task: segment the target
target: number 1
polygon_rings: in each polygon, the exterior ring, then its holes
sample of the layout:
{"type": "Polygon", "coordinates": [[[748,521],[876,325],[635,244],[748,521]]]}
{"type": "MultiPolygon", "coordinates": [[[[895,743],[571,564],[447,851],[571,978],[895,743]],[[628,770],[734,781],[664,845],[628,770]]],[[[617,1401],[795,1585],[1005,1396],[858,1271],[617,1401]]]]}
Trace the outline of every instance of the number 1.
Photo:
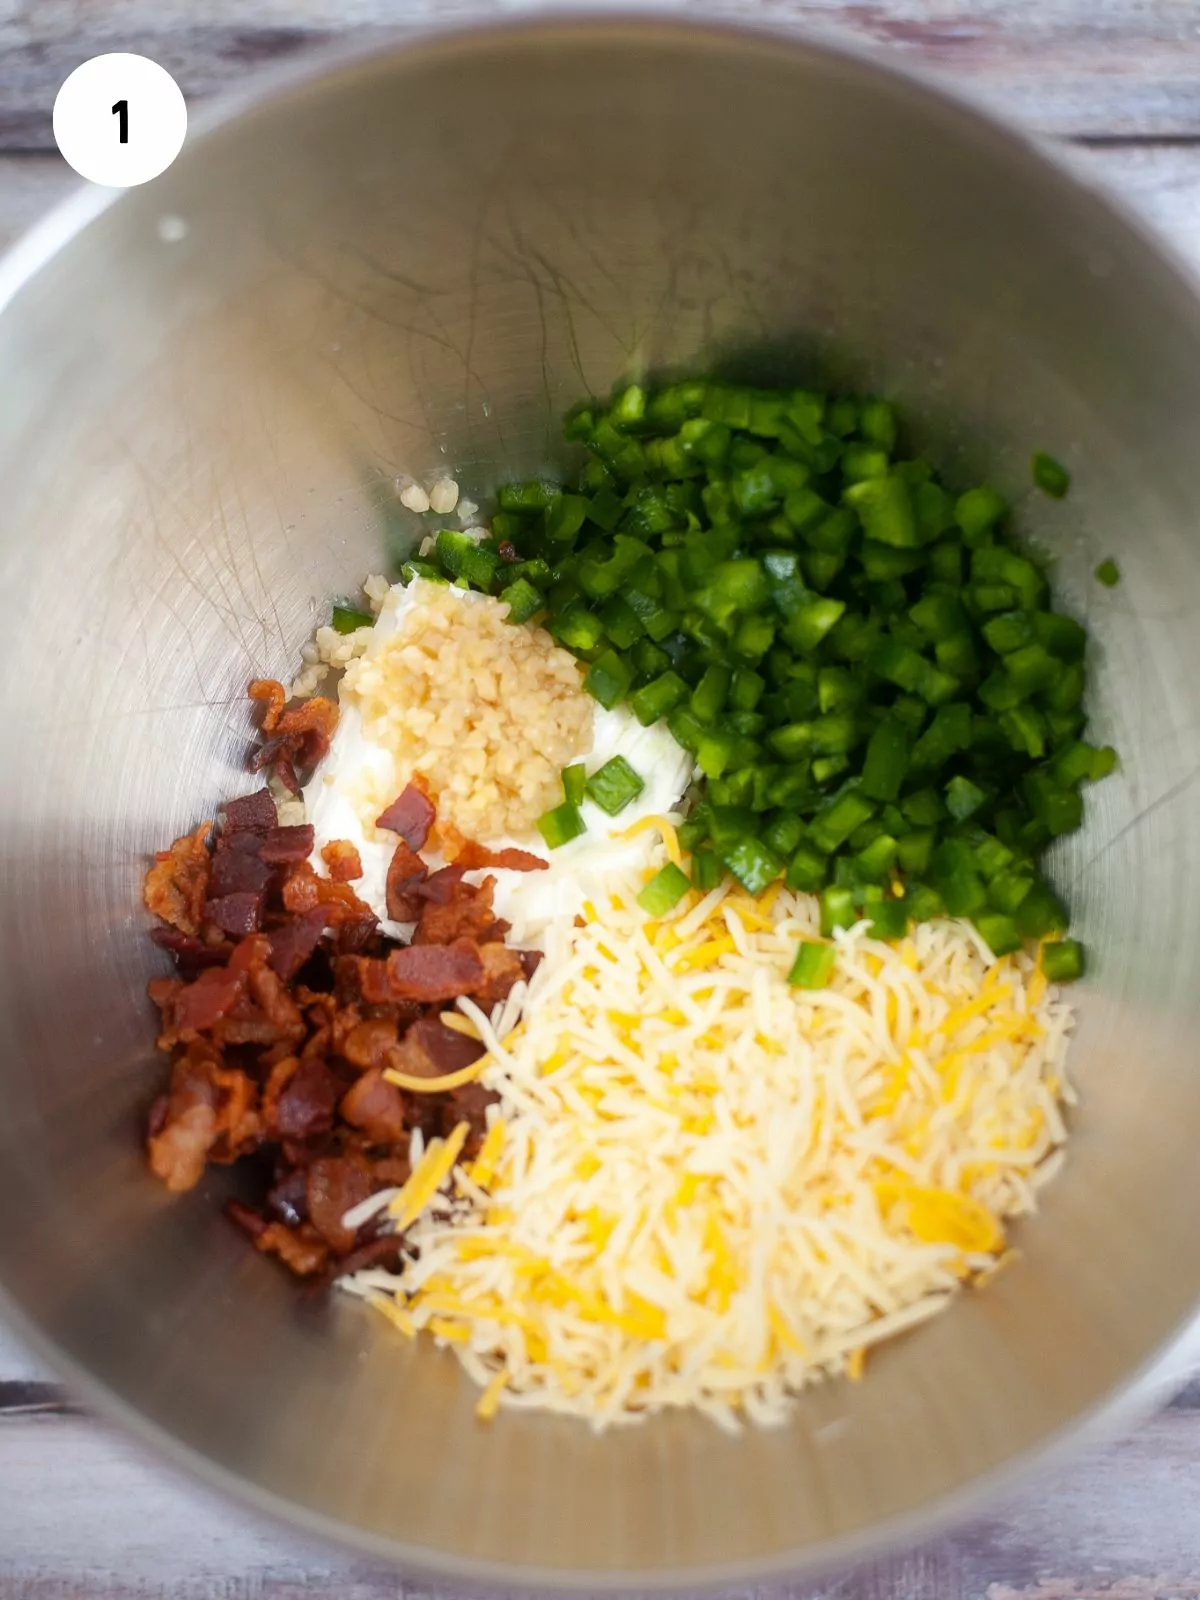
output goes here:
{"type": "Polygon", "coordinates": [[[128,144],[128,102],[125,98],[114,104],[111,109],[112,114],[117,115],[119,120],[119,143],[128,144]]]}

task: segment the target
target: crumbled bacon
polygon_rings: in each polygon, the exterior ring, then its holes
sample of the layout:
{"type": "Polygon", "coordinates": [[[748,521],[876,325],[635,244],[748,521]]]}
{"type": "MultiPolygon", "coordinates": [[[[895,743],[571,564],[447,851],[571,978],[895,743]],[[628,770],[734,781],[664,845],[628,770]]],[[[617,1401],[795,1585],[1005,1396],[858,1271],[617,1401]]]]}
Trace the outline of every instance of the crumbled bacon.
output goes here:
{"type": "Polygon", "coordinates": [[[228,844],[222,839],[213,855],[208,890],[210,901],[241,893],[263,896],[272,880],[272,868],[256,853],[259,842],[257,835],[240,833],[230,836],[228,844]],[[255,848],[251,850],[235,847],[235,841],[248,840],[255,848]]]}
{"type": "Polygon", "coordinates": [[[227,1201],[226,1214],[253,1240],[257,1240],[265,1231],[268,1225],[265,1218],[250,1207],[235,1199],[227,1201]]]}
{"type": "Polygon", "coordinates": [[[251,700],[263,703],[262,730],[267,735],[273,734],[277,728],[288,698],[286,689],[280,681],[268,679],[255,679],[248,685],[247,694],[251,700]]]}
{"type": "Polygon", "coordinates": [[[331,878],[334,882],[349,882],[361,878],[363,870],[359,851],[351,842],[343,840],[333,840],[322,846],[321,855],[331,878]]]}
{"type": "Polygon", "coordinates": [[[287,692],[278,681],[253,680],[247,689],[251,699],[264,703],[262,730],[269,737],[252,756],[249,764],[252,771],[268,769],[294,794],[300,789],[298,771],[311,770],[327,751],[338,720],[338,709],[335,703],[322,696],[314,696],[286,710],[287,692]]]}
{"type": "Polygon", "coordinates": [[[398,1026],[395,1019],[388,1017],[374,1017],[356,1022],[341,1041],[339,1053],[349,1064],[361,1071],[381,1066],[386,1062],[398,1039],[398,1026]]]}
{"type": "MultiPolygon", "coordinates": [[[[379,821],[399,834],[387,885],[389,917],[418,925],[410,946],[383,937],[376,916],[350,885],[363,875],[355,846],[338,840],[321,850],[328,877],[313,871],[313,828],[282,825],[268,789],[226,803],[216,835],[206,823],[157,857],[146,878],[145,901],[160,920],[152,937],[175,961],[175,976],[152,979],[147,991],[161,1013],[160,1047],[172,1054],[170,1082],[148,1115],[147,1149],[150,1168],[174,1192],[194,1187],[208,1162],[230,1162],[259,1149],[270,1156],[258,1208],[230,1202],[229,1214],[265,1254],[277,1256],[296,1274],[320,1280],[374,1262],[394,1262],[402,1243],[373,1220],[357,1231],[344,1227],[344,1214],[368,1195],[408,1180],[410,1134],[419,1129],[426,1140],[469,1122],[468,1155],[479,1147],[493,1095],[473,1082],[447,1092],[433,1085],[480,1060],[482,1042],[442,1020],[440,1006],[464,994],[492,1006],[533,970],[538,953],[513,951],[502,943],[508,926],[493,914],[493,879],[467,884],[464,873],[479,866],[537,870],[546,864],[524,852],[489,852],[445,828],[454,861],[431,875],[418,853],[437,821],[427,786],[419,775],[379,821]],[[389,1069],[431,1082],[429,1091],[408,1093],[384,1076],[389,1069]]],[[[323,753],[337,717],[331,702],[310,701],[289,710],[282,685],[260,679],[251,693],[263,706],[264,743],[251,763],[292,781],[323,753]]]]}
{"type": "Polygon", "coordinates": [[[452,856],[453,864],[465,871],[493,868],[524,872],[548,870],[549,862],[533,853],[514,847],[492,850],[473,841],[465,840],[452,856]]]}
{"type": "Polygon", "coordinates": [[[352,1084],[340,1103],[340,1113],[346,1121],[363,1132],[372,1143],[380,1145],[394,1145],[407,1138],[408,1128],[405,1097],[401,1090],[386,1080],[381,1068],[371,1068],[352,1084]]]}
{"type": "Polygon", "coordinates": [[[484,980],[482,986],[476,990],[473,997],[478,1005],[487,1010],[505,999],[515,984],[520,981],[525,981],[525,971],[519,952],[499,942],[490,942],[479,946],[479,954],[484,970],[484,980]]]}
{"type": "Polygon", "coordinates": [[[176,839],[168,850],[158,853],[144,883],[143,897],[147,910],[187,935],[196,935],[200,930],[209,877],[210,857],[207,842],[212,823],[204,821],[192,833],[176,839]]]}
{"type": "Polygon", "coordinates": [[[205,920],[223,932],[235,936],[243,936],[256,932],[260,928],[265,896],[260,892],[236,892],[206,901],[204,909],[205,920]]]}
{"type": "Polygon", "coordinates": [[[210,944],[167,926],[151,929],[150,936],[154,943],[174,957],[177,969],[184,978],[189,978],[206,968],[224,965],[229,956],[226,941],[210,944]]]}
{"type": "Polygon", "coordinates": [[[311,1277],[323,1271],[329,1260],[329,1249],[325,1241],[311,1224],[303,1223],[293,1229],[275,1221],[266,1225],[254,1240],[256,1248],[263,1253],[276,1255],[297,1277],[311,1277]]]}
{"type": "MultiPolygon", "coordinates": [[[[241,830],[264,832],[277,826],[278,822],[277,808],[269,790],[265,787],[253,793],[227,801],[223,806],[223,835],[228,836],[241,830]]],[[[282,685],[275,685],[282,691],[282,685]]]]}
{"type": "Polygon", "coordinates": [[[316,949],[327,922],[327,908],[319,905],[311,910],[294,917],[269,933],[271,948],[269,960],[272,969],[285,983],[296,974],[316,949]]]}
{"type": "Polygon", "coordinates": [[[449,1135],[460,1121],[467,1121],[470,1130],[463,1150],[464,1158],[473,1159],[477,1154],[487,1131],[486,1111],[489,1107],[498,1102],[498,1094],[477,1082],[472,1082],[455,1088],[446,1095],[440,1111],[442,1136],[449,1135]]]}
{"type": "Polygon", "coordinates": [[[230,1162],[257,1145],[262,1130],[257,1110],[257,1089],[244,1072],[224,1068],[219,1055],[203,1042],[195,1042],[175,1061],[166,1102],[154,1118],[159,1130],[147,1141],[150,1168],[172,1192],[184,1192],[197,1184],[208,1161],[230,1162]]]}
{"type": "Polygon", "coordinates": [[[321,1061],[287,1057],[274,1067],[263,1092],[262,1111],[268,1136],[274,1139],[306,1139],[332,1129],[335,1109],[342,1090],[341,1082],[321,1061]]]}
{"type": "Polygon", "coordinates": [[[397,844],[388,869],[386,883],[386,907],[389,918],[395,921],[405,922],[414,920],[417,913],[412,892],[427,876],[427,869],[424,863],[403,838],[397,844]]]}
{"type": "Polygon", "coordinates": [[[300,914],[311,910],[320,905],[328,910],[330,924],[344,921],[375,920],[370,908],[354,892],[348,884],[319,876],[307,860],[295,863],[289,870],[282,887],[281,896],[284,909],[293,914],[300,914]]]}
{"type": "Polygon", "coordinates": [[[346,1212],[369,1197],[372,1191],[371,1173],[367,1162],[360,1157],[322,1157],[311,1163],[306,1172],[306,1203],[309,1220],[336,1255],[345,1254],[353,1248],[356,1240],[356,1232],[343,1226],[342,1218],[346,1212]]]}
{"type": "Polygon", "coordinates": [[[483,980],[484,971],[477,946],[469,939],[460,938],[446,945],[430,946],[413,945],[406,948],[392,949],[386,959],[387,998],[432,1003],[453,999],[460,995],[474,993],[483,980]]]}
{"type": "Polygon", "coordinates": [[[178,1042],[186,1042],[209,1030],[232,1010],[245,990],[245,975],[224,967],[204,970],[190,983],[168,980],[155,985],[151,998],[161,1007],[163,1024],[160,1047],[169,1048],[178,1042]]]}
{"type": "Polygon", "coordinates": [[[286,1168],[268,1191],[265,1204],[267,1210],[274,1219],[294,1227],[307,1219],[307,1185],[305,1168],[286,1168]]]}
{"type": "Polygon", "coordinates": [[[310,855],[314,847],[314,827],[310,824],[275,827],[264,836],[260,851],[260,858],[263,862],[275,865],[305,861],[310,855]]]}
{"type": "Polygon", "coordinates": [[[491,906],[495,879],[487,878],[478,886],[460,884],[449,903],[427,902],[422,908],[413,939],[414,946],[449,945],[459,940],[468,939],[480,944],[502,939],[508,931],[508,924],[495,916],[491,906]]]}
{"type": "Polygon", "coordinates": [[[353,1250],[335,1263],[332,1270],[333,1276],[340,1277],[361,1271],[369,1267],[392,1268],[397,1264],[404,1246],[403,1238],[395,1234],[379,1234],[353,1250]]]}
{"type": "Polygon", "coordinates": [[[439,904],[448,904],[462,892],[465,869],[454,865],[449,865],[434,872],[422,883],[413,890],[414,899],[439,904]]]}
{"type": "Polygon", "coordinates": [[[480,1041],[445,1025],[438,1016],[430,1016],[413,1023],[398,1046],[390,1054],[388,1065],[395,1070],[415,1077],[436,1078],[455,1073],[471,1065],[485,1053],[480,1041]]]}
{"type": "Polygon", "coordinates": [[[425,845],[436,816],[435,808],[428,794],[415,783],[410,782],[398,798],[389,805],[377,819],[376,826],[397,833],[412,851],[420,851],[425,845]]]}

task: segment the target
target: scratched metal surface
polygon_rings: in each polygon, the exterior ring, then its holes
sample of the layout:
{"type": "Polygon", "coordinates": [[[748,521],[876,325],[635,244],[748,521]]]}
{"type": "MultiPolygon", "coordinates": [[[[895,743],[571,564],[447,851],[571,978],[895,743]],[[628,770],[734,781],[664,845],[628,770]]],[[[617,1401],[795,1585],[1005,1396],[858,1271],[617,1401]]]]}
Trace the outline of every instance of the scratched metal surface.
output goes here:
{"type": "MultiPolygon", "coordinates": [[[[285,1596],[334,1593],[367,1597],[402,1592],[394,1575],[265,1525],[192,1488],[77,1412],[58,1385],[11,1340],[0,1335],[0,1595],[285,1596]]],[[[1200,20],[1190,3],[1108,4],[1100,13],[1071,4],[774,4],[766,0],[757,14],[788,15],[840,35],[882,44],[969,79],[985,96],[1044,130],[1073,139],[1078,161],[1159,225],[1200,269],[1200,20]]],[[[1122,1442],[1100,1450],[950,1539],[849,1572],[805,1592],[833,1596],[1060,1600],[1108,1594],[1134,1600],[1200,1596],[1200,1383],[1192,1381],[1169,1407],[1122,1442]]],[[[180,4],[125,3],[11,7],[0,20],[0,144],[30,153],[0,159],[0,237],[9,237],[73,182],[55,157],[44,156],[46,95],[76,61],[105,48],[139,48],[176,66],[189,89],[203,93],[264,61],[295,53],[348,26],[364,33],[445,6],[296,4],[210,6],[201,25],[180,4]]]]}

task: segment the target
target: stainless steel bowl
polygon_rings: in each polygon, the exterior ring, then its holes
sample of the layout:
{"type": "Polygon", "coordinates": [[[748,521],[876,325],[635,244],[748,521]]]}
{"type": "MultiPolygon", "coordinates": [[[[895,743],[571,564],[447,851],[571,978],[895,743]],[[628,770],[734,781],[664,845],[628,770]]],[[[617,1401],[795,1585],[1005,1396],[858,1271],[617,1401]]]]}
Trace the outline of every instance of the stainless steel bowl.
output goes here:
{"type": "Polygon", "coordinates": [[[288,82],[195,135],[168,174],[112,204],[93,194],[56,215],[0,271],[0,559],[9,638],[0,796],[0,1274],[9,1314],[99,1403],[242,1499],[419,1570],[510,1583],[664,1586],[747,1580],[861,1552],[881,1536],[919,1530],[1126,1390],[1200,1297],[1200,1075],[1197,1071],[1200,811],[1200,553],[1200,308],[1178,271],[1122,218],[1014,135],[909,79],[824,49],[751,32],[609,16],[433,36],[288,82]],[[1025,528],[1055,554],[1060,589],[1097,636],[1094,725],[1124,756],[1055,866],[1094,956],[1073,1061],[1084,1095],[1067,1170],[1019,1238],[1020,1261],[941,1320],[873,1356],[867,1382],[813,1391],[784,1430],[731,1439],[686,1416],[599,1437],[560,1421],[508,1415],[482,1429],[452,1359],[399,1342],[352,1303],[307,1303],[220,1218],[221,1179],[173,1200],[143,1170],[138,1123],[161,1077],[143,985],[156,968],[138,895],[147,855],[245,785],[246,680],[288,673],[324,607],[415,536],[393,479],[450,467],[478,500],[502,477],[560,464],[559,412],[627,374],[675,366],[864,383],[897,396],[949,473],[984,468],[1016,499],[1025,528]],[[1072,466],[1077,490],[1060,506],[1027,492],[1031,448],[1049,447],[1072,466]],[[1102,591],[1089,573],[1108,554],[1121,563],[1122,587],[1102,591]]]}

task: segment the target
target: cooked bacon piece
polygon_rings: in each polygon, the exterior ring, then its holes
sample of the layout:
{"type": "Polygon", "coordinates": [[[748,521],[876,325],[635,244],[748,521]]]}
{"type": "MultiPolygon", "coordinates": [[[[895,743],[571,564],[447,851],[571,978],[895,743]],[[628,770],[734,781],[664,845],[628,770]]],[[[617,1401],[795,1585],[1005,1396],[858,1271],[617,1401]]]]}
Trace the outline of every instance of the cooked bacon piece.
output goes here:
{"type": "Polygon", "coordinates": [[[247,693],[250,699],[264,703],[262,722],[262,731],[267,734],[274,733],[278,725],[288,698],[287,692],[282,683],[276,680],[264,679],[254,679],[248,686],[247,693]]]}
{"type": "Polygon", "coordinates": [[[273,1068],[263,1092],[262,1108],[267,1134],[272,1139],[307,1139],[332,1129],[335,1108],[343,1086],[333,1073],[319,1060],[287,1057],[273,1068]]]}
{"type": "Polygon", "coordinates": [[[318,906],[313,909],[289,920],[269,934],[271,949],[268,965],[284,983],[292,979],[316,949],[327,921],[327,907],[318,906]]]}
{"type": "Polygon", "coordinates": [[[492,908],[492,897],[495,879],[487,878],[477,887],[461,883],[454,892],[455,896],[447,905],[429,901],[423,906],[413,939],[413,946],[448,945],[464,937],[480,944],[502,940],[509,927],[508,923],[495,917],[492,908]]]}
{"type": "Polygon", "coordinates": [[[327,752],[338,718],[338,707],[325,697],[315,696],[285,711],[287,692],[277,680],[255,680],[247,687],[250,698],[264,702],[262,729],[269,737],[252,756],[249,764],[251,770],[269,769],[295,794],[300,788],[296,770],[313,767],[327,752]]]}
{"type": "Polygon", "coordinates": [[[209,1030],[232,1010],[244,993],[246,981],[243,973],[226,967],[204,970],[190,984],[160,979],[149,986],[150,997],[162,1010],[163,1029],[159,1042],[160,1048],[168,1049],[178,1042],[188,1042],[201,1032],[209,1030]]]}
{"type": "Polygon", "coordinates": [[[305,1036],[305,1019],[284,983],[269,965],[271,950],[269,941],[260,939],[256,940],[255,960],[249,975],[250,991],[267,1019],[278,1031],[280,1035],[293,1037],[297,1042],[305,1036]]]}
{"type": "Polygon", "coordinates": [[[379,929],[378,921],[372,912],[363,917],[340,921],[335,926],[331,935],[331,949],[339,954],[356,954],[369,948],[376,940],[379,929]]]}
{"type": "Polygon", "coordinates": [[[448,1027],[437,1017],[425,1017],[412,1024],[401,1041],[391,1052],[387,1064],[395,1070],[416,1077],[434,1079],[465,1069],[486,1053],[480,1041],[448,1027]]]}
{"type": "Polygon", "coordinates": [[[272,879],[272,868],[257,855],[261,836],[249,833],[231,835],[228,844],[220,840],[212,858],[208,890],[209,900],[217,900],[233,894],[242,893],[264,895],[272,879]],[[252,849],[239,847],[237,841],[245,841],[252,849]]]}
{"type": "Polygon", "coordinates": [[[386,1081],[380,1068],[371,1068],[354,1083],[342,1098],[339,1109],[343,1120],[362,1130],[372,1144],[393,1145],[407,1141],[408,1133],[405,1096],[396,1086],[386,1081]]]}
{"type": "Polygon", "coordinates": [[[531,981],[543,958],[543,952],[539,950],[523,950],[518,951],[526,981],[531,981]]]}
{"type": "Polygon", "coordinates": [[[472,1082],[448,1092],[441,1104],[441,1133],[447,1136],[460,1121],[468,1121],[470,1131],[463,1147],[464,1158],[471,1159],[477,1155],[487,1131],[486,1112],[489,1106],[498,1103],[499,1095],[477,1082],[472,1082]]]}
{"type": "Polygon", "coordinates": [[[321,855],[331,878],[334,882],[349,882],[361,878],[363,870],[359,851],[351,842],[343,840],[333,840],[322,846],[321,855]]]}
{"type": "Polygon", "coordinates": [[[229,969],[234,972],[249,975],[256,969],[265,965],[270,955],[270,941],[265,935],[257,934],[238,941],[229,957],[229,969]]]}
{"type": "Polygon", "coordinates": [[[260,892],[238,892],[228,894],[216,899],[209,899],[205,904],[204,912],[206,920],[225,933],[239,937],[257,932],[260,927],[264,905],[264,895],[260,892]]]}
{"type": "Polygon", "coordinates": [[[436,817],[435,807],[427,794],[417,784],[410,782],[400,796],[377,817],[376,826],[398,833],[411,850],[418,851],[424,847],[436,817]]]}
{"type": "Polygon", "coordinates": [[[236,1199],[230,1199],[226,1204],[226,1213],[235,1224],[240,1228],[253,1240],[257,1240],[263,1233],[268,1225],[266,1219],[260,1214],[236,1199]]]}
{"type": "Polygon", "coordinates": [[[173,1192],[183,1192],[196,1186],[208,1161],[231,1162],[260,1142],[261,1124],[256,1108],[257,1089],[245,1073],[223,1067],[220,1056],[204,1043],[195,1043],[175,1062],[165,1106],[157,1105],[151,1125],[157,1129],[147,1141],[150,1169],[173,1192]]]}
{"type": "Polygon", "coordinates": [[[468,839],[452,856],[453,864],[467,871],[485,868],[495,868],[523,872],[549,870],[549,862],[534,854],[515,847],[493,850],[468,839]]]}
{"type": "Polygon", "coordinates": [[[354,1273],[370,1267],[393,1268],[397,1266],[404,1247],[403,1236],[391,1234],[380,1234],[359,1246],[333,1264],[330,1275],[336,1278],[354,1273]]]}
{"type": "Polygon", "coordinates": [[[295,863],[291,868],[283,884],[281,893],[284,909],[293,914],[302,914],[320,905],[330,912],[328,920],[331,925],[345,921],[375,921],[373,912],[354,892],[348,884],[319,876],[308,860],[295,863]]]}
{"type": "Polygon", "coordinates": [[[266,698],[270,704],[264,716],[263,731],[272,736],[273,742],[284,741],[299,745],[306,741],[319,740],[327,748],[330,737],[336,728],[339,714],[337,705],[326,697],[315,696],[300,702],[289,710],[277,710],[277,692],[282,686],[271,680],[258,680],[248,689],[252,698],[266,698]],[[263,688],[264,681],[269,687],[266,695],[255,695],[255,687],[263,688]]]}
{"type": "MultiPolygon", "coordinates": [[[[335,954],[332,960],[334,996],[341,1010],[340,1015],[349,1015],[349,1008],[357,1008],[363,1000],[362,984],[363,978],[362,966],[368,958],[346,954],[335,954]]],[[[361,1020],[361,1013],[355,1013],[354,1022],[361,1020]]]]}
{"type": "Polygon", "coordinates": [[[271,776],[293,796],[300,797],[303,786],[294,761],[284,742],[276,739],[268,746],[264,746],[261,754],[263,759],[257,762],[251,761],[251,771],[264,766],[268,766],[271,776]]]}
{"type": "Polygon", "coordinates": [[[344,1214],[369,1196],[373,1189],[368,1164],[360,1158],[346,1157],[324,1157],[316,1160],[308,1167],[306,1177],[306,1200],[309,1219],[334,1252],[340,1256],[353,1248],[356,1236],[355,1230],[346,1228],[341,1224],[344,1214]]]}
{"type": "Polygon", "coordinates": [[[340,1042],[339,1053],[351,1065],[363,1071],[386,1064],[389,1052],[397,1045],[398,1032],[397,1021],[388,1017],[379,1017],[357,1022],[340,1042]]]}
{"type": "Polygon", "coordinates": [[[320,738],[326,750],[338,723],[339,711],[337,704],[325,697],[315,696],[301,702],[281,716],[273,732],[287,738],[302,736],[308,739],[320,738]]]}
{"type": "Polygon", "coordinates": [[[277,827],[264,836],[260,852],[261,860],[272,865],[287,864],[308,859],[314,847],[314,829],[312,824],[303,824],[277,827]]]}
{"type": "Polygon", "coordinates": [[[274,1254],[296,1275],[302,1277],[314,1276],[324,1270],[329,1260],[329,1250],[324,1240],[311,1224],[305,1223],[294,1229],[272,1221],[255,1238],[256,1249],[266,1254],[274,1254]]]}
{"type": "Polygon", "coordinates": [[[427,869],[424,863],[403,838],[397,844],[389,866],[386,881],[386,906],[389,918],[398,921],[412,921],[416,915],[410,896],[410,891],[427,877],[427,869]]]}
{"type": "Polygon", "coordinates": [[[407,1157],[392,1153],[371,1160],[371,1169],[374,1188],[401,1186],[406,1182],[411,1174],[411,1166],[407,1157]]]}
{"type": "Polygon", "coordinates": [[[173,956],[179,973],[186,979],[193,977],[201,970],[224,964],[228,956],[228,945],[224,942],[211,945],[173,928],[164,926],[151,929],[150,936],[153,942],[173,956]]]}
{"type": "Polygon", "coordinates": [[[414,889],[413,894],[416,899],[438,904],[448,904],[461,894],[465,869],[452,865],[440,869],[431,874],[425,881],[414,889]]]}
{"type": "Polygon", "coordinates": [[[477,1004],[486,1010],[506,998],[516,982],[525,980],[525,971],[519,952],[499,942],[490,942],[480,946],[479,953],[484,969],[484,983],[473,995],[477,1004]]]}
{"type": "Polygon", "coordinates": [[[210,856],[207,845],[211,822],[203,822],[192,833],[176,839],[169,850],[156,853],[155,864],[147,873],[143,887],[144,904],[151,913],[186,934],[194,936],[199,932],[208,885],[210,856]]]}
{"type": "Polygon", "coordinates": [[[272,1217],[292,1228],[307,1219],[307,1195],[305,1170],[299,1168],[289,1168],[272,1186],[266,1197],[266,1208],[272,1217]]]}
{"type": "MultiPolygon", "coordinates": [[[[392,950],[386,958],[387,999],[434,1003],[473,993],[483,980],[484,971],[477,946],[468,939],[457,939],[446,945],[416,945],[392,950]]],[[[367,991],[364,982],[364,998],[374,998],[367,991]]]]}
{"type": "Polygon", "coordinates": [[[269,790],[265,787],[249,795],[238,797],[226,802],[223,807],[223,836],[228,836],[242,830],[263,833],[277,826],[278,820],[277,808],[269,790]]]}
{"type": "Polygon", "coordinates": [[[210,1035],[214,1043],[223,1048],[246,1046],[261,1047],[266,1052],[260,1061],[260,1066],[271,1066],[290,1053],[290,1041],[282,1036],[279,1029],[272,1023],[248,1000],[244,999],[226,1016],[213,1025],[210,1035]]]}
{"type": "Polygon", "coordinates": [[[387,1005],[391,999],[391,988],[387,970],[386,958],[359,957],[356,961],[360,997],[370,1005],[387,1005]]]}

